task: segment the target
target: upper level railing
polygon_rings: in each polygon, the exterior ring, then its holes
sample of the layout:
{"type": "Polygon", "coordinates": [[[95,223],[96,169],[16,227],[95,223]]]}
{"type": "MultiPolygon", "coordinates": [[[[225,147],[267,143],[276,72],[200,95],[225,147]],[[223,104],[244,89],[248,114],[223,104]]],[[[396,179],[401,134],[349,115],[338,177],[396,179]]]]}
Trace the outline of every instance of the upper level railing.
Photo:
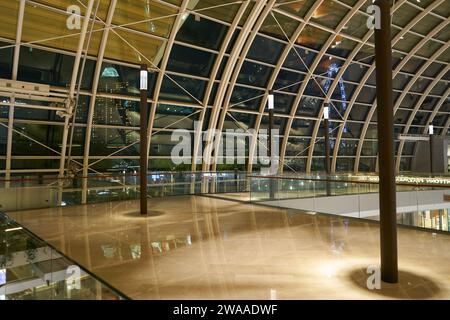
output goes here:
{"type": "MultiPolygon", "coordinates": [[[[379,190],[376,176],[287,176],[271,176],[249,175],[250,201],[256,203],[284,208],[296,209],[312,213],[321,213],[375,220],[379,220],[379,190]]],[[[396,185],[397,197],[397,219],[399,224],[443,231],[450,231],[450,179],[441,177],[428,177],[398,176],[396,185]]]]}
{"type": "MultiPolygon", "coordinates": [[[[104,202],[130,200],[138,199],[140,194],[139,181],[139,175],[135,173],[114,173],[91,175],[86,177],[78,176],[59,178],[52,176],[38,176],[19,178],[14,178],[10,180],[0,180],[0,209],[6,212],[22,210],[104,202]]],[[[147,195],[151,198],[179,195],[187,195],[243,192],[247,190],[247,174],[240,172],[150,172],[147,179],[147,195]]]]}

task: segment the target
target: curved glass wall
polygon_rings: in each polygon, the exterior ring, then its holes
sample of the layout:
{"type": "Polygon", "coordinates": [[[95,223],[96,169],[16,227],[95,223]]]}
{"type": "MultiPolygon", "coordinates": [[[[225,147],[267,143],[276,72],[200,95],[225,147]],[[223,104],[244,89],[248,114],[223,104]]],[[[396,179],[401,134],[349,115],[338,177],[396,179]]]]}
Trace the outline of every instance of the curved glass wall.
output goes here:
{"type": "MultiPolygon", "coordinates": [[[[196,146],[205,146],[195,134],[197,128],[214,130],[241,129],[246,134],[249,129],[267,129],[267,91],[275,91],[275,122],[279,132],[284,171],[301,172],[323,170],[323,108],[325,100],[330,102],[331,132],[334,171],[374,172],[377,166],[376,99],[373,31],[367,28],[369,0],[263,0],[259,1],[175,0],[157,1],[145,0],[80,0],[80,27],[69,9],[71,1],[20,0],[0,2],[0,78],[47,85],[49,98],[37,100],[13,94],[1,84],[0,117],[0,174],[8,176],[37,172],[57,173],[61,168],[61,148],[67,142],[65,169],[87,167],[101,171],[127,163],[134,166],[139,158],[139,65],[147,63],[149,70],[149,107],[151,111],[150,170],[172,170],[171,151],[175,143],[170,136],[175,129],[186,129],[192,136],[192,152],[196,146]],[[61,110],[73,87],[76,104],[74,116],[70,121],[68,139],[64,141],[64,121],[61,110]],[[88,11],[90,18],[83,33],[84,17],[88,11]],[[81,37],[84,50],[77,56],[81,37]],[[68,28],[68,21],[76,24],[74,28],[68,28]]],[[[449,49],[450,27],[447,21],[450,11],[449,1],[404,1],[393,1],[393,52],[395,132],[399,134],[427,134],[428,124],[434,124],[436,134],[447,136],[449,124],[449,49]]],[[[416,143],[397,141],[398,167],[409,172],[416,143]]],[[[246,135],[245,162],[237,167],[243,170],[258,169],[260,164],[252,165],[250,152],[257,143],[256,135],[246,135]]],[[[215,155],[191,153],[196,164],[178,166],[184,169],[221,170],[231,166],[198,165],[198,160],[215,155]]]]}

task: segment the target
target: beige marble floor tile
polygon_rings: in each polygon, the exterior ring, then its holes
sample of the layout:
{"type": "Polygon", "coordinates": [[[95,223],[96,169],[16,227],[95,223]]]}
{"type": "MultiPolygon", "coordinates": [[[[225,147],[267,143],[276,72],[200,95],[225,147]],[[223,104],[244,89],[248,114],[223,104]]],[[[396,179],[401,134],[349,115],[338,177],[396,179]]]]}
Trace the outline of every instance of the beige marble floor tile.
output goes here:
{"type": "Polygon", "coordinates": [[[151,217],[140,217],[138,213],[138,201],[131,201],[11,213],[9,215],[63,252],[131,297],[137,299],[269,299],[275,295],[278,299],[358,299],[425,298],[450,299],[450,236],[415,230],[399,228],[400,283],[396,285],[382,284],[382,290],[371,291],[366,288],[367,266],[379,264],[379,224],[322,215],[311,215],[296,211],[265,207],[208,197],[185,196],[150,200],[150,211],[156,214],[151,217]]]}

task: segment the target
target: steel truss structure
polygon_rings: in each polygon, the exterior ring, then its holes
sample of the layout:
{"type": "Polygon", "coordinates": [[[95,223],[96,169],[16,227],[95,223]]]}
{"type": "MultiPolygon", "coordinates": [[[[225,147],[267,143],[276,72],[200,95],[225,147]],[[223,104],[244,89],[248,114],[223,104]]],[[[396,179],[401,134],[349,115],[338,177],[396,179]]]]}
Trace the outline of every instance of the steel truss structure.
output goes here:
{"type": "MultiPolygon", "coordinates": [[[[107,166],[123,160],[137,162],[139,157],[134,147],[138,142],[132,134],[139,129],[132,118],[139,115],[128,107],[140,99],[132,94],[132,77],[138,79],[140,60],[148,65],[154,81],[148,101],[150,125],[148,129],[150,169],[160,169],[151,163],[169,161],[170,155],[164,148],[171,145],[166,136],[176,128],[184,128],[195,134],[190,170],[220,170],[217,160],[221,138],[202,145],[202,131],[225,130],[229,127],[262,129],[267,121],[267,100],[269,89],[276,93],[275,116],[281,131],[281,162],[286,170],[306,172],[322,170],[323,155],[321,126],[325,104],[330,103],[334,115],[331,119],[332,171],[377,171],[377,150],[368,151],[366,146],[377,144],[372,131],[376,123],[375,115],[376,105],[374,78],[373,33],[366,25],[371,0],[260,0],[256,1],[176,0],[95,0],[75,1],[16,0],[0,3],[4,22],[0,22],[0,61],[11,70],[0,74],[0,78],[38,83],[49,83],[46,79],[26,75],[27,51],[37,50],[73,59],[69,79],[62,85],[49,84],[52,97],[65,101],[65,106],[24,104],[22,96],[1,91],[3,101],[0,107],[0,127],[5,151],[0,154],[0,172],[8,180],[13,174],[46,173],[68,174],[72,161],[83,176],[103,170],[100,163],[109,161],[107,166]],[[45,17],[61,21],[61,25],[50,23],[52,28],[63,28],[68,16],[67,7],[74,4],[81,8],[81,29],[49,34],[39,32],[40,24],[46,24],[45,17]],[[26,126],[54,127],[62,129],[61,140],[51,144],[26,126]],[[16,146],[19,137],[47,147],[53,154],[30,154],[16,146]],[[71,130],[83,131],[81,151],[72,155],[71,130]],[[64,113],[62,119],[33,117],[35,109],[64,113]],[[98,153],[93,142],[107,145],[117,135],[122,143],[114,143],[109,153],[98,153]],[[80,96],[90,100],[86,105],[85,120],[72,121],[81,108],[80,96]],[[113,78],[120,72],[120,82],[108,82],[107,67],[113,78]],[[112,112],[100,121],[96,120],[103,108],[112,112]],[[90,86],[78,86],[83,77],[89,78],[90,86]],[[207,57],[206,61],[192,61],[196,56],[207,57]],[[88,61],[94,63],[91,69],[83,68],[88,61]],[[113,86],[108,91],[103,88],[103,82],[113,86]],[[16,111],[29,110],[25,118],[16,111]],[[332,65],[336,73],[326,72],[332,65]],[[119,91],[117,87],[126,87],[128,91],[119,91]],[[52,163],[42,165],[39,161],[52,163]]],[[[417,1],[413,0],[400,0],[392,2],[393,40],[395,94],[396,132],[403,134],[426,133],[429,124],[433,124],[439,135],[446,136],[450,126],[449,85],[450,3],[444,0],[417,1]]],[[[398,171],[409,170],[415,147],[402,140],[398,142],[396,166],[398,171]]],[[[248,138],[245,170],[252,171],[259,139],[256,132],[248,138]]],[[[35,61],[37,70],[42,61],[35,61]]]]}

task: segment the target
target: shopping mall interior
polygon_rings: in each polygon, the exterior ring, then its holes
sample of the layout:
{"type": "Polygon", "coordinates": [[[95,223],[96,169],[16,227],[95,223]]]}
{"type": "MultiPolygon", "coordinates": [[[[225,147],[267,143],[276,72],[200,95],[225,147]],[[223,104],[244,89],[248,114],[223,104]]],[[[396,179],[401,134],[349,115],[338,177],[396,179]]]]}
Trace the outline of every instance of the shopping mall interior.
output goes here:
{"type": "Polygon", "coordinates": [[[450,0],[0,0],[0,300],[347,300],[450,299],[450,0]]]}

